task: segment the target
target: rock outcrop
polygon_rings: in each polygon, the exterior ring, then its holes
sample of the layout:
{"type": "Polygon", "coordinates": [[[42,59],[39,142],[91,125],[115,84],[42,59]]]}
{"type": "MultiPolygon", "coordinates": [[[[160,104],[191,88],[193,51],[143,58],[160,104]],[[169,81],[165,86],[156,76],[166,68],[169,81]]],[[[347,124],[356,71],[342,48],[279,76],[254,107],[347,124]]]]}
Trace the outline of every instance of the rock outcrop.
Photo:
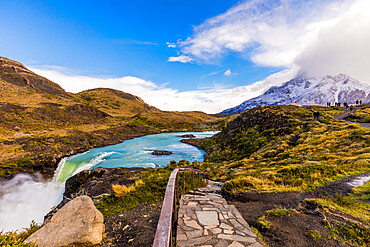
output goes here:
{"type": "Polygon", "coordinates": [[[43,77],[36,74],[27,68],[22,64],[18,62],[2,57],[0,57],[0,79],[12,84],[23,87],[26,87],[50,94],[59,95],[63,97],[71,98],[72,96],[68,93],[61,87],[57,84],[43,77]]]}
{"type": "Polygon", "coordinates": [[[187,138],[194,138],[196,137],[192,134],[183,134],[185,135],[181,135],[180,137],[187,138]]]}
{"type": "Polygon", "coordinates": [[[152,152],[152,155],[170,155],[174,153],[170,151],[160,150],[156,150],[152,152]]]}
{"type": "Polygon", "coordinates": [[[86,196],[81,196],[74,199],[68,203],[55,214],[48,223],[25,240],[26,243],[35,242],[40,247],[51,247],[49,246],[58,247],[74,244],[97,244],[101,242],[104,229],[104,217],[95,207],[90,197],[86,196]]]}

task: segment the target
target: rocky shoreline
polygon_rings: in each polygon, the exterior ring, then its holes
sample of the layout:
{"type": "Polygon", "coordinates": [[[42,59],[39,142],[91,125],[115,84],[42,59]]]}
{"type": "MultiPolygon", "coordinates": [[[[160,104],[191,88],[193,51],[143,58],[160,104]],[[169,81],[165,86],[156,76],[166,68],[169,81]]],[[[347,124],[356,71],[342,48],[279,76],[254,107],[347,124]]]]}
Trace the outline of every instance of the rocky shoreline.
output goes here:
{"type": "MultiPolygon", "coordinates": [[[[105,233],[107,237],[103,239],[103,242],[95,246],[151,246],[153,241],[161,209],[161,203],[157,203],[151,204],[147,203],[143,203],[131,210],[120,212],[112,216],[108,216],[104,217],[105,233]]],[[[128,186],[134,184],[136,180],[142,176],[148,169],[140,168],[125,168],[121,167],[115,168],[99,168],[83,171],[73,176],[66,181],[65,190],[62,202],[44,217],[44,223],[49,222],[52,216],[58,212],[62,207],[75,198],[82,196],[87,196],[91,198],[94,203],[99,201],[104,195],[109,195],[112,191],[112,185],[117,184],[128,186]]]]}
{"type": "Polygon", "coordinates": [[[99,167],[92,170],[86,170],[79,173],[71,177],[66,181],[65,186],[65,190],[63,194],[63,200],[51,211],[43,218],[46,223],[57,211],[74,198],[82,195],[86,195],[92,198],[94,203],[100,200],[104,195],[109,195],[112,191],[112,185],[117,184],[129,186],[135,183],[135,180],[146,170],[143,168],[126,168],[122,167],[114,168],[105,168],[99,167]]]}

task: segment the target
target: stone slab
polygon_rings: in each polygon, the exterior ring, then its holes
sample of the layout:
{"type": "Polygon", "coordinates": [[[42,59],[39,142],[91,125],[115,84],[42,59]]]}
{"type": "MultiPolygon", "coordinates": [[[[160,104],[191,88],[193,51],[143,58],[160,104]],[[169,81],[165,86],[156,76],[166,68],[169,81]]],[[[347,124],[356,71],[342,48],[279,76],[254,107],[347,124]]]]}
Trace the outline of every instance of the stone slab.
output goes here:
{"type": "Polygon", "coordinates": [[[196,213],[198,220],[203,226],[212,225],[219,225],[218,214],[216,211],[196,211],[196,213]]]}

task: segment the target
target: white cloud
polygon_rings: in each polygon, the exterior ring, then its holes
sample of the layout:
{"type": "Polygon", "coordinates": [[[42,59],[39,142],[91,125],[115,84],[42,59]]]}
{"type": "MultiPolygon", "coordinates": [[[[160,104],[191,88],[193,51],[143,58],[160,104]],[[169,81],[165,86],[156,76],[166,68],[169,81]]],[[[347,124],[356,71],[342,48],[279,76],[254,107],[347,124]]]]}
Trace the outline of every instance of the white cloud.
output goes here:
{"type": "Polygon", "coordinates": [[[169,57],[168,60],[170,62],[175,62],[188,63],[193,61],[193,59],[188,56],[184,55],[180,55],[182,56],[174,57],[169,57]]]}
{"type": "Polygon", "coordinates": [[[276,1],[262,0],[248,0],[240,3],[224,13],[207,20],[202,24],[194,28],[193,35],[177,43],[181,48],[182,55],[189,57],[199,62],[211,63],[216,61],[231,52],[236,52],[260,66],[287,67],[298,65],[304,70],[321,75],[330,74],[347,73],[359,80],[370,82],[370,74],[367,67],[370,62],[370,51],[369,47],[370,31],[370,0],[364,0],[280,0],[276,1]]]}
{"type": "Polygon", "coordinates": [[[336,74],[343,73],[348,74],[362,82],[370,84],[370,71],[369,67],[370,61],[370,8],[370,0],[360,0],[353,4],[350,9],[343,14],[340,18],[323,29],[320,30],[315,41],[310,44],[296,59],[297,64],[314,75],[320,76],[327,74],[336,74]]]}
{"type": "MultiPolygon", "coordinates": [[[[368,68],[370,61],[370,14],[370,0],[280,0],[276,1],[260,0],[244,1],[222,14],[209,19],[194,29],[194,34],[183,41],[178,41],[177,44],[167,43],[168,47],[181,46],[181,55],[167,58],[169,62],[176,62],[187,63],[195,61],[208,62],[221,58],[230,52],[236,52],[260,66],[269,66],[286,67],[286,69],[248,86],[229,88],[217,86],[210,89],[200,89],[182,92],[172,88],[135,77],[129,76],[118,78],[105,78],[77,75],[57,67],[32,68],[35,72],[48,78],[59,84],[68,91],[77,92],[91,88],[104,87],[113,88],[139,96],[146,102],[163,110],[198,110],[210,113],[216,113],[239,104],[262,93],[272,86],[277,86],[293,78],[301,68],[314,75],[320,75],[345,73],[366,83],[370,83],[370,74],[368,68]]],[[[216,72],[227,76],[233,74],[231,70],[216,72]]]]}
{"type": "Polygon", "coordinates": [[[231,76],[233,74],[230,69],[229,69],[225,71],[223,75],[227,76],[231,76]]]}
{"type": "Polygon", "coordinates": [[[150,45],[148,46],[155,45],[153,46],[159,45],[158,43],[154,42],[146,41],[136,40],[128,38],[122,38],[120,39],[116,39],[112,40],[113,45],[114,44],[123,45],[131,45],[129,44],[138,45],[150,45]]]}
{"type": "Polygon", "coordinates": [[[266,91],[269,87],[278,85],[286,81],[295,76],[298,70],[296,68],[283,71],[272,75],[261,81],[255,83],[251,85],[234,88],[227,88],[216,86],[210,89],[201,89],[181,92],[163,85],[158,85],[150,81],[131,76],[127,76],[119,78],[104,78],[78,75],[66,72],[63,68],[46,66],[47,67],[31,67],[32,71],[49,79],[57,83],[67,91],[75,93],[85,90],[100,87],[117,89],[129,93],[139,96],[147,103],[163,110],[180,111],[192,111],[196,110],[211,113],[217,113],[223,110],[237,105],[248,99],[256,96],[266,91]]]}
{"type": "Polygon", "coordinates": [[[167,47],[171,48],[175,48],[178,46],[174,43],[166,42],[167,47]]]}

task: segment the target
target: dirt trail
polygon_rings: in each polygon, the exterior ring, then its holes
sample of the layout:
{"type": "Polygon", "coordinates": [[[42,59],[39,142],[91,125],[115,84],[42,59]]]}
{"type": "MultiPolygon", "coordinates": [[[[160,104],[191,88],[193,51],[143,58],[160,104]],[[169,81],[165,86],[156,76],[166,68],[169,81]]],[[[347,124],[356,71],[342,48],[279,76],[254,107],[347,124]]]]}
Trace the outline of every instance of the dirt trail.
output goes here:
{"type": "MultiPolygon", "coordinates": [[[[352,176],[330,183],[311,192],[305,193],[290,192],[272,193],[247,192],[239,193],[228,199],[228,204],[236,205],[235,206],[249,225],[258,228],[259,226],[257,222],[259,218],[265,215],[265,211],[275,209],[278,207],[283,208],[296,208],[300,205],[306,207],[306,210],[290,216],[278,217],[270,217],[268,220],[273,223],[274,230],[261,232],[267,244],[272,247],[286,246],[293,247],[299,246],[306,247],[318,246],[316,247],[337,246],[352,246],[349,244],[342,243],[338,240],[325,237],[316,240],[311,238],[306,235],[307,231],[315,229],[323,236],[327,236],[329,234],[328,230],[323,223],[323,219],[321,214],[313,214],[313,209],[305,203],[305,198],[319,198],[323,196],[330,196],[335,197],[338,193],[343,196],[347,196],[353,188],[363,184],[365,182],[370,180],[370,171],[361,174],[352,176]]],[[[343,216],[348,217],[348,215],[343,216]]]]}
{"type": "Polygon", "coordinates": [[[362,108],[367,107],[370,105],[368,104],[366,105],[358,106],[354,106],[353,111],[351,111],[349,110],[341,114],[337,115],[333,115],[334,118],[339,121],[342,120],[346,121],[347,123],[356,124],[357,124],[363,127],[370,128],[370,123],[366,123],[354,122],[344,119],[351,113],[355,113],[357,110],[362,108]]]}

